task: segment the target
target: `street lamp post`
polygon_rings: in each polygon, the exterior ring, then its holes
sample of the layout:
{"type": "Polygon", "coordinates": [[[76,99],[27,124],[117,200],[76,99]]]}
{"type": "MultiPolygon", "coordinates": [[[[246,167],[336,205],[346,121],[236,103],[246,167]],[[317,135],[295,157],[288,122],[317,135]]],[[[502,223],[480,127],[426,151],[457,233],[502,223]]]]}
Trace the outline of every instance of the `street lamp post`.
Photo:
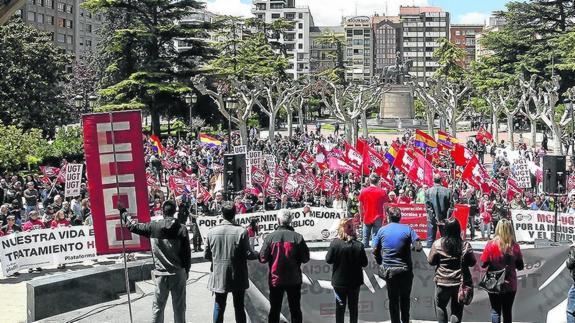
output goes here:
{"type": "Polygon", "coordinates": [[[225,101],[226,109],[229,115],[228,120],[228,153],[231,153],[231,123],[232,111],[235,111],[238,103],[236,98],[234,96],[230,96],[225,99],[225,101]]]}
{"type": "Polygon", "coordinates": [[[570,112],[571,122],[571,138],[570,142],[572,155],[571,160],[572,158],[572,164],[575,160],[575,142],[574,123],[574,119],[573,102],[569,99],[565,99],[564,102],[565,108],[570,112]]]}
{"type": "Polygon", "coordinates": [[[192,93],[188,92],[184,97],[184,99],[187,106],[188,104],[189,110],[189,118],[188,122],[189,126],[192,131],[194,130],[192,127],[192,110],[193,106],[195,106],[197,102],[197,96],[193,91],[192,93]]]}
{"type": "Polygon", "coordinates": [[[82,124],[82,120],[81,116],[83,112],[91,111],[98,97],[91,95],[88,96],[85,92],[83,95],[77,95],[73,98],[75,107],[77,108],[80,115],[80,124],[82,124]]]}

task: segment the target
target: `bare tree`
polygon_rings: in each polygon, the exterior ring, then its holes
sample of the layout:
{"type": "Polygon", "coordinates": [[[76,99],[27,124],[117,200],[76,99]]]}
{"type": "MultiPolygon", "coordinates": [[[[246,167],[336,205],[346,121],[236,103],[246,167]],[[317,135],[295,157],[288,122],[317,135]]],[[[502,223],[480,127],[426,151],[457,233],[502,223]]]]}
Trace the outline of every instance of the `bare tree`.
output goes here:
{"type": "MultiPolygon", "coordinates": [[[[515,145],[514,138],[514,119],[516,115],[520,112],[523,106],[523,99],[518,99],[515,104],[509,104],[505,105],[505,110],[507,117],[507,125],[511,149],[514,150],[515,145]]],[[[518,88],[515,86],[510,86],[508,92],[508,98],[515,98],[518,94],[518,88]]]]}
{"type": "Polygon", "coordinates": [[[436,97],[432,93],[422,86],[417,82],[412,82],[412,87],[413,85],[415,91],[415,95],[424,103],[425,107],[425,113],[427,124],[428,132],[431,136],[435,136],[434,132],[434,128],[435,114],[439,113],[439,103],[436,97]]]}
{"type": "Polygon", "coordinates": [[[389,87],[383,87],[381,84],[375,83],[367,85],[359,85],[354,83],[350,83],[346,85],[340,85],[329,80],[323,79],[323,88],[320,92],[323,103],[337,120],[345,124],[346,128],[346,138],[348,142],[356,143],[358,134],[358,119],[363,116],[364,137],[367,136],[367,119],[365,115],[368,109],[381,99],[382,95],[389,90],[389,87]]]}
{"type": "Polygon", "coordinates": [[[531,98],[535,106],[536,110],[540,112],[540,117],[541,119],[551,131],[554,137],[555,152],[563,155],[562,134],[563,127],[566,125],[565,116],[562,117],[560,122],[556,120],[556,111],[558,101],[559,103],[560,76],[556,75],[552,77],[550,81],[544,81],[536,92],[534,88],[531,89],[531,98]]]}
{"type": "Polygon", "coordinates": [[[503,89],[494,89],[490,90],[484,98],[489,106],[492,116],[493,130],[494,140],[497,144],[499,141],[499,117],[501,113],[505,110],[508,104],[509,98],[515,97],[515,88],[511,86],[507,92],[503,89]]]}
{"type": "Polygon", "coordinates": [[[299,93],[303,90],[296,82],[284,80],[277,78],[274,78],[264,81],[262,87],[263,91],[263,95],[266,99],[266,103],[265,105],[258,101],[258,104],[263,112],[269,117],[269,137],[272,143],[272,145],[275,132],[275,123],[277,115],[281,108],[286,106],[286,105],[293,96],[299,93]]]}
{"type": "Polygon", "coordinates": [[[245,81],[241,81],[234,77],[228,77],[225,81],[217,82],[214,91],[206,86],[206,79],[202,76],[196,76],[193,80],[194,85],[203,95],[207,95],[214,101],[220,112],[227,119],[238,126],[243,144],[248,145],[248,139],[247,122],[254,106],[259,103],[259,99],[263,92],[261,83],[257,82],[248,85],[245,81]],[[238,102],[237,107],[234,111],[227,111],[225,101],[226,96],[235,96],[238,102]]]}
{"type": "Polygon", "coordinates": [[[523,110],[521,111],[523,115],[529,119],[530,123],[531,143],[532,147],[535,147],[536,143],[536,128],[537,122],[540,118],[540,111],[532,107],[531,102],[532,96],[532,92],[536,92],[536,85],[537,75],[532,75],[529,81],[526,81],[523,74],[519,74],[519,80],[520,90],[522,94],[520,99],[522,103],[523,110]]]}
{"type": "Polygon", "coordinates": [[[303,107],[307,100],[309,95],[308,91],[311,86],[312,85],[308,82],[304,83],[300,83],[301,90],[293,95],[288,101],[285,107],[287,114],[287,119],[288,137],[292,138],[293,130],[293,114],[296,110],[298,113],[298,127],[302,132],[304,128],[303,113],[303,107]]]}
{"type": "Polygon", "coordinates": [[[463,83],[455,82],[445,78],[437,78],[435,81],[430,83],[430,92],[437,97],[441,107],[440,117],[443,117],[448,123],[451,130],[451,135],[455,137],[457,133],[457,123],[463,119],[472,109],[472,105],[468,104],[460,110],[460,103],[462,98],[469,93],[472,89],[471,85],[467,82],[463,83]]]}

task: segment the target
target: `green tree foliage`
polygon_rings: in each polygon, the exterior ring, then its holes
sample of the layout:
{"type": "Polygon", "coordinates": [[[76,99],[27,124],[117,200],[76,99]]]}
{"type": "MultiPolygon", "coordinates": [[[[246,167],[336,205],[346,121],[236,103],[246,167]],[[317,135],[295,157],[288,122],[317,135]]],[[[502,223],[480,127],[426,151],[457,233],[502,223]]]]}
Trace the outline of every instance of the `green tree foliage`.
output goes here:
{"type": "Polygon", "coordinates": [[[341,84],[345,83],[344,47],[345,37],[343,34],[337,34],[332,31],[324,32],[319,38],[318,41],[321,44],[329,46],[334,49],[329,53],[329,58],[333,59],[334,68],[325,70],[319,73],[319,76],[326,76],[333,82],[341,84]]]}
{"type": "Polygon", "coordinates": [[[211,56],[204,39],[208,30],[212,26],[208,23],[181,24],[177,23],[195,10],[204,8],[204,4],[198,1],[190,0],[171,1],[167,0],[89,0],[84,3],[84,7],[90,10],[105,12],[111,10],[120,15],[120,23],[126,28],[114,30],[112,39],[104,46],[111,58],[117,58],[110,62],[106,70],[110,73],[116,73],[117,82],[99,91],[106,103],[99,110],[147,109],[151,115],[153,132],[158,135],[160,131],[159,115],[177,105],[183,105],[182,95],[192,90],[187,85],[188,78],[197,73],[203,58],[211,56]],[[179,51],[175,49],[174,42],[179,39],[185,39],[188,49],[179,51]]]}
{"type": "Polygon", "coordinates": [[[24,130],[14,125],[5,126],[0,124],[0,169],[7,170],[16,170],[20,169],[30,161],[37,161],[42,159],[44,156],[45,147],[49,145],[43,137],[41,130],[33,128],[24,130]]]}
{"type": "Polygon", "coordinates": [[[466,54],[465,50],[445,38],[442,38],[438,40],[439,47],[434,52],[432,56],[438,60],[439,68],[435,72],[435,76],[440,77],[446,77],[452,80],[460,80],[464,75],[463,65],[466,54]]]}
{"type": "Polygon", "coordinates": [[[55,47],[50,35],[24,23],[19,19],[14,19],[4,26],[0,26],[0,122],[5,125],[15,125],[24,130],[35,128],[40,129],[46,134],[51,134],[56,126],[68,122],[70,116],[61,99],[63,89],[62,84],[67,80],[66,65],[70,63],[70,58],[55,47]]]}
{"type": "Polygon", "coordinates": [[[83,145],[83,133],[81,128],[76,126],[69,126],[58,129],[54,141],[50,144],[50,148],[46,155],[48,156],[62,158],[68,158],[82,156],[84,152],[83,145]]]}
{"type": "MultiPolygon", "coordinates": [[[[243,35],[241,39],[236,35],[236,31],[231,31],[231,36],[225,37],[223,41],[219,42],[214,45],[221,54],[209,63],[207,68],[209,72],[219,77],[226,76],[234,76],[240,79],[250,79],[283,75],[288,63],[287,59],[275,52],[262,31],[254,34],[243,35]]],[[[228,25],[224,28],[236,28],[228,25]]]]}
{"type": "Polygon", "coordinates": [[[548,80],[553,73],[561,75],[564,87],[569,87],[574,83],[575,78],[564,64],[568,64],[569,56],[572,51],[572,45],[565,42],[568,38],[564,35],[573,29],[575,22],[572,18],[575,14],[575,3],[570,0],[532,0],[528,1],[512,1],[507,4],[507,10],[497,14],[506,20],[506,25],[497,31],[489,32],[480,40],[483,47],[493,54],[481,59],[473,68],[474,84],[481,88],[498,87],[515,82],[518,74],[536,74],[548,80]],[[558,44],[569,45],[570,51],[562,49],[558,44]]]}

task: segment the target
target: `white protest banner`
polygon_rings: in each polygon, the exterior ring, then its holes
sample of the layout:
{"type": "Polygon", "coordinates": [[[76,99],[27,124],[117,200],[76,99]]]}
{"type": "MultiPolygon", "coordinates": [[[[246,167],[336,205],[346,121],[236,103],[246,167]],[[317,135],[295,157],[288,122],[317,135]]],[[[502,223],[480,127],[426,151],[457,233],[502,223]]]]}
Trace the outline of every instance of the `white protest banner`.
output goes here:
{"type": "MultiPolygon", "coordinates": [[[[302,234],[305,240],[328,240],[336,237],[340,219],[345,218],[346,211],[332,208],[310,207],[310,212],[304,213],[304,208],[292,209],[289,210],[293,216],[292,225],[297,233],[302,234]]],[[[240,225],[247,228],[252,218],[258,218],[259,233],[264,235],[264,236],[274,231],[278,225],[277,217],[279,210],[270,211],[244,214],[237,214],[235,218],[235,222],[240,225]]],[[[206,216],[201,216],[197,218],[197,222],[202,238],[206,238],[209,230],[223,221],[222,217],[206,216]]]]}
{"type": "Polygon", "coordinates": [[[243,154],[247,153],[247,147],[248,146],[244,145],[233,146],[233,153],[236,154],[243,154]]]}
{"type": "Polygon", "coordinates": [[[83,164],[77,164],[68,163],[66,166],[65,189],[65,197],[74,197],[80,195],[80,187],[82,178],[82,174],[83,164]]]}
{"type": "Polygon", "coordinates": [[[275,173],[276,161],[275,156],[272,154],[267,154],[263,156],[265,160],[268,168],[269,171],[270,169],[270,173],[274,174],[275,173]]]}
{"type": "Polygon", "coordinates": [[[3,275],[7,276],[24,269],[50,266],[75,262],[82,261],[96,257],[96,252],[93,228],[89,226],[74,226],[72,227],[61,227],[53,229],[43,229],[14,233],[6,236],[0,237],[0,261],[2,268],[3,275]]]}
{"type": "Polygon", "coordinates": [[[261,167],[263,163],[262,161],[262,157],[263,155],[262,151],[249,151],[246,155],[246,186],[250,188],[253,187],[251,179],[251,172],[252,166],[254,166],[261,167]]]}
{"type": "Polygon", "coordinates": [[[519,158],[515,160],[513,167],[513,176],[519,188],[531,188],[531,175],[526,158],[519,158]]]}
{"type": "MultiPolygon", "coordinates": [[[[554,212],[546,211],[520,210],[512,210],[511,212],[517,241],[524,242],[532,242],[536,239],[554,240],[554,231],[555,233],[554,223],[555,217],[554,212]]],[[[575,240],[575,214],[558,213],[557,241],[571,241],[575,240]]]]}

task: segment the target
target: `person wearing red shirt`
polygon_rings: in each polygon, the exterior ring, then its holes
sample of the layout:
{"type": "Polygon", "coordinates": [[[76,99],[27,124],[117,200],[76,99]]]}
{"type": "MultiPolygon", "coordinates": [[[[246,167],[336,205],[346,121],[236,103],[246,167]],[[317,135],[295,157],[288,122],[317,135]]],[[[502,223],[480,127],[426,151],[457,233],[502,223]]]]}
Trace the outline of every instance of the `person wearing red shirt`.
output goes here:
{"type": "Polygon", "coordinates": [[[372,173],[369,178],[371,185],[362,190],[358,198],[360,205],[360,210],[363,220],[363,243],[365,248],[369,248],[370,242],[373,235],[377,233],[382,224],[384,212],[384,204],[389,202],[388,196],[386,191],[378,186],[380,179],[378,175],[372,173]]]}
{"type": "Polygon", "coordinates": [[[55,214],[55,218],[52,221],[50,226],[52,229],[60,227],[66,227],[71,225],[70,221],[69,220],[65,218],[65,213],[61,210],[55,214]]]}
{"type": "MultiPolygon", "coordinates": [[[[22,228],[24,232],[35,230],[44,229],[45,227],[44,223],[43,221],[39,219],[39,216],[37,211],[30,211],[29,214],[29,219],[28,221],[24,223],[22,228]]],[[[42,267],[37,267],[35,270],[39,272],[42,271],[42,267]]],[[[34,271],[34,268],[29,268],[28,272],[31,273],[34,271]]]]}
{"type": "Polygon", "coordinates": [[[400,204],[409,204],[412,202],[411,198],[407,195],[406,191],[402,189],[401,191],[400,189],[400,195],[397,200],[397,203],[400,204]]]}

